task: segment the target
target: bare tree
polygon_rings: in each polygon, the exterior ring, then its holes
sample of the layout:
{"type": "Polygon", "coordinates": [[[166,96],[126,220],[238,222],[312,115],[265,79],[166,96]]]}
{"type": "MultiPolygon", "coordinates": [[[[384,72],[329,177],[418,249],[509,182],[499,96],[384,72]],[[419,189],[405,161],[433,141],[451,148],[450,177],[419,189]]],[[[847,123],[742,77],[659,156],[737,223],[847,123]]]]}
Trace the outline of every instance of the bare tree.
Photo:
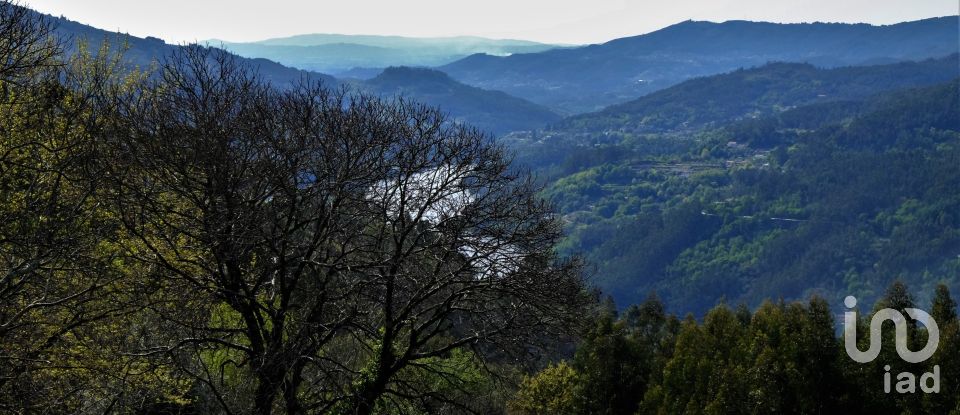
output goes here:
{"type": "Polygon", "coordinates": [[[384,104],[389,115],[383,118],[378,134],[386,140],[379,182],[371,189],[365,213],[367,228],[350,242],[362,264],[354,265],[355,278],[363,287],[355,301],[365,310],[348,329],[359,359],[346,365],[351,382],[336,383],[347,387],[338,393],[345,401],[339,404],[350,413],[371,413],[376,407],[396,403],[389,411],[397,412],[410,400],[446,400],[429,386],[417,383],[415,378],[426,375],[457,383],[459,374],[435,361],[458,349],[469,349],[484,357],[483,348],[522,353],[531,349],[544,334],[572,327],[584,298],[579,263],[558,261],[553,251],[562,231],[529,177],[512,170],[504,151],[475,129],[449,124],[437,110],[403,102],[384,104]],[[405,370],[417,373],[412,379],[401,376],[405,370]]]}
{"type": "Polygon", "coordinates": [[[148,335],[142,355],[164,355],[200,382],[226,412],[270,412],[282,390],[288,407],[295,413],[298,404],[296,371],[301,359],[315,355],[351,317],[349,310],[336,310],[332,304],[343,299],[347,285],[320,271],[334,253],[331,233],[348,231],[333,222],[336,213],[350,203],[350,180],[333,180],[363,167],[345,164],[346,160],[315,153],[337,143],[317,142],[316,119],[326,114],[317,107],[338,106],[337,97],[305,90],[285,97],[268,88],[222,51],[192,46],[179,51],[162,66],[154,82],[121,103],[123,125],[117,125],[113,159],[123,161],[114,165],[115,204],[128,230],[140,240],[133,256],[156,269],[150,277],[163,281],[155,292],[158,316],[162,331],[148,335]],[[300,117],[287,116],[297,110],[300,117]]]}
{"type": "Polygon", "coordinates": [[[528,351],[540,333],[567,328],[583,298],[578,263],[557,261],[552,250],[561,229],[527,177],[512,171],[503,151],[477,130],[447,123],[439,111],[403,101],[391,102],[308,83],[283,90],[271,88],[221,50],[190,46],[171,56],[150,86],[122,100],[112,140],[114,204],[128,231],[139,240],[132,254],[155,271],[149,277],[162,283],[153,300],[180,305],[154,308],[164,330],[147,336],[141,355],[164,356],[195,378],[225,412],[290,413],[329,411],[365,413],[398,400],[446,399],[400,373],[414,369],[453,381],[456,375],[430,363],[459,349],[481,351],[483,347],[528,351]]]}
{"type": "Polygon", "coordinates": [[[2,0],[0,4],[0,79],[6,84],[22,84],[30,76],[42,70],[62,65],[58,58],[61,52],[61,46],[59,41],[53,34],[53,26],[49,21],[39,14],[8,0],[2,0]]]}

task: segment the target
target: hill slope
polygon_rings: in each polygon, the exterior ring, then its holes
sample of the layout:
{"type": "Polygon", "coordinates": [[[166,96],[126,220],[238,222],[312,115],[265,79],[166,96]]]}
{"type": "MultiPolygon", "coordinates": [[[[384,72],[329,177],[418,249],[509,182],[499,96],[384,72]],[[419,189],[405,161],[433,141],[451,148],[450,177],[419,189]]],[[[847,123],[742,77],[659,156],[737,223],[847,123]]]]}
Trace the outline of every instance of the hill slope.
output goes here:
{"type": "Polygon", "coordinates": [[[764,298],[799,299],[815,293],[838,305],[848,293],[872,302],[880,293],[875,290],[898,278],[923,291],[942,281],[960,289],[960,198],[956,188],[960,180],[960,76],[955,57],[880,66],[820,69],[800,64],[779,64],[684,82],[664,92],[673,98],[617,108],[618,116],[577,117],[556,123],[556,129],[507,136],[505,140],[519,152],[518,160],[532,167],[548,183],[544,195],[557,205],[567,222],[570,233],[562,250],[582,253],[597,267],[594,281],[620,304],[638,303],[655,290],[674,311],[703,313],[721,299],[755,306],[764,298]],[[673,120],[637,128],[635,121],[675,113],[684,114],[687,124],[673,120]],[[819,97],[825,87],[834,98],[819,97]]]}
{"type": "Polygon", "coordinates": [[[566,113],[577,113],[598,110],[604,106],[629,100],[694,77],[715,74],[774,61],[806,62],[826,66],[852,65],[867,62],[884,62],[945,56],[960,51],[957,16],[950,16],[884,26],[874,26],[863,24],[782,24],[736,21],[720,23],[687,21],[644,35],[613,40],[603,44],[502,57],[475,55],[439,68],[460,81],[485,88],[501,90],[566,113]]]}
{"type": "Polygon", "coordinates": [[[454,80],[442,72],[428,69],[401,67],[390,67],[373,79],[357,84],[362,88],[380,95],[391,96],[397,95],[410,97],[427,104],[437,106],[458,120],[497,133],[538,128],[559,119],[558,115],[543,107],[498,91],[490,91],[465,85],[454,80]]]}
{"type": "Polygon", "coordinates": [[[598,112],[569,117],[554,127],[559,130],[594,131],[604,129],[638,133],[700,128],[711,123],[720,123],[746,118],[756,118],[792,107],[820,103],[858,99],[886,90],[935,84],[953,79],[960,71],[960,55],[954,54],[947,57],[922,61],[860,67],[846,67],[822,69],[809,64],[776,63],[715,76],[693,79],[625,103],[613,105],[598,112]]]}

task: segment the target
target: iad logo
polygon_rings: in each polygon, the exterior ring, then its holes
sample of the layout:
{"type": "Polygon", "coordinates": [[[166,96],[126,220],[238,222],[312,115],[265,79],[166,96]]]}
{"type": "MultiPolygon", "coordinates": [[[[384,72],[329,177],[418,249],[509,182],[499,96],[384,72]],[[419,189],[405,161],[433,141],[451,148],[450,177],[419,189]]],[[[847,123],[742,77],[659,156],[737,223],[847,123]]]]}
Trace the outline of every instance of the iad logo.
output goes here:
{"type": "MultiPolygon", "coordinates": [[[[939,343],[939,328],[933,318],[925,311],[913,308],[904,309],[911,318],[921,321],[927,329],[928,335],[927,343],[921,350],[916,352],[908,350],[907,323],[905,316],[897,310],[886,308],[878,311],[871,319],[870,328],[869,346],[866,352],[860,351],[857,345],[857,315],[856,311],[845,312],[844,325],[844,339],[846,352],[854,360],[860,363],[870,363],[878,357],[881,347],[882,324],[886,321],[893,321],[895,325],[895,344],[898,355],[905,361],[911,363],[920,363],[930,358],[935,352],[939,343]]],[[[940,373],[939,366],[935,365],[932,372],[923,374],[920,379],[920,389],[926,393],[939,393],[940,385],[940,373]]],[[[909,372],[901,372],[897,377],[896,392],[901,393],[915,393],[917,384],[916,376],[909,372]]],[[[885,365],[884,387],[885,393],[890,393],[891,387],[890,372],[890,365],[885,365]]],[[[847,296],[844,303],[848,309],[856,308],[857,302],[855,297],[847,296]]]]}

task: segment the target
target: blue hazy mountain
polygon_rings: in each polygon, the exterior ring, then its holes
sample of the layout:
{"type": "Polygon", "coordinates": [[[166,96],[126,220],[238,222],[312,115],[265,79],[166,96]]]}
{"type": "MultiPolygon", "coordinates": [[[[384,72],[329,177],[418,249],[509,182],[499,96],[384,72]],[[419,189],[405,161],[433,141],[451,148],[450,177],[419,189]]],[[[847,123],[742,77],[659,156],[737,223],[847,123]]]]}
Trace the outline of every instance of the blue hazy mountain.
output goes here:
{"type": "Polygon", "coordinates": [[[707,77],[692,79],[627,102],[610,106],[598,112],[571,116],[555,124],[554,128],[567,131],[612,131],[638,133],[656,133],[681,129],[690,130],[731,121],[769,116],[793,107],[839,101],[857,100],[883,91],[942,83],[960,76],[960,55],[956,54],[917,62],[910,61],[881,65],[821,68],[805,63],[772,63],[758,67],[707,77]]]}
{"type": "Polygon", "coordinates": [[[440,66],[474,54],[481,53],[496,56],[505,56],[517,53],[532,53],[551,49],[557,46],[522,40],[502,40],[468,36],[431,38],[420,38],[392,36],[323,34],[308,34],[297,36],[242,43],[217,40],[208,41],[211,45],[223,47],[239,55],[254,58],[266,58],[289,66],[339,75],[355,68],[382,68],[390,66],[440,66]]]}
{"type": "MultiPolygon", "coordinates": [[[[121,34],[100,29],[69,20],[62,17],[49,17],[54,25],[56,33],[64,39],[69,50],[75,50],[80,42],[84,42],[91,48],[96,49],[106,41],[116,50],[124,47],[124,58],[130,63],[145,68],[168,56],[177,48],[182,46],[167,44],[161,39],[150,37],[142,38],[125,34],[121,34]]],[[[288,84],[302,80],[321,80],[326,84],[332,86],[337,84],[336,79],[330,75],[288,67],[266,59],[240,58],[242,63],[254,69],[266,80],[278,85],[288,84]]]]}
{"type": "MultiPolygon", "coordinates": [[[[413,100],[440,107],[456,121],[469,123],[496,134],[517,130],[536,129],[558,120],[559,116],[546,108],[499,91],[490,91],[463,84],[438,71],[426,69],[398,68],[389,68],[383,73],[367,82],[357,81],[349,82],[357,89],[389,98],[400,95],[413,100]]],[[[54,18],[58,35],[68,39],[67,45],[75,49],[79,41],[86,41],[92,47],[99,47],[105,40],[114,45],[126,45],[124,58],[134,65],[146,68],[167,56],[180,46],[167,44],[161,40],[153,37],[142,38],[109,32],[62,18],[54,18]]],[[[288,67],[264,58],[240,58],[242,63],[256,69],[260,76],[276,85],[285,85],[302,80],[320,80],[330,87],[338,86],[342,82],[329,75],[288,67]]]]}
{"type": "Polygon", "coordinates": [[[403,67],[390,67],[374,78],[366,81],[355,83],[359,88],[384,96],[405,96],[430,105],[436,106],[453,116],[457,121],[467,123],[498,134],[516,130],[526,130],[541,127],[560,118],[557,114],[544,107],[499,91],[491,91],[466,85],[454,80],[442,72],[430,69],[403,67]]]}
{"type": "Polygon", "coordinates": [[[837,66],[894,62],[944,56],[959,51],[957,15],[882,26],[830,23],[786,24],[739,21],[718,22],[686,21],[648,34],[613,40],[602,44],[501,57],[481,54],[471,56],[439,68],[462,82],[485,88],[501,90],[566,113],[578,113],[598,110],[607,105],[626,101],[694,77],[711,75],[745,67],[758,66],[771,61],[805,62],[822,66],[837,66]]]}

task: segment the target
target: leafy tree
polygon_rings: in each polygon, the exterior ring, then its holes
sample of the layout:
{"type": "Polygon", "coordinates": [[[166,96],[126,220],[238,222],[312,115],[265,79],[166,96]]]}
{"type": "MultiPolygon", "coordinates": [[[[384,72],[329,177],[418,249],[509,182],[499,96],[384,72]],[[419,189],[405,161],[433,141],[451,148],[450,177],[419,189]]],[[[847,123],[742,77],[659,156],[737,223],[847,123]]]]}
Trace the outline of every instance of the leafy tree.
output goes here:
{"type": "Polygon", "coordinates": [[[586,334],[576,353],[573,364],[579,376],[577,393],[579,413],[611,414],[630,413],[635,411],[639,400],[652,374],[651,355],[645,354],[640,342],[630,336],[630,329],[625,321],[617,321],[612,313],[602,313],[593,326],[586,334]]]}
{"type": "MultiPolygon", "coordinates": [[[[85,51],[70,59],[63,57],[60,43],[53,36],[53,28],[45,17],[7,1],[0,2],[0,189],[5,197],[0,207],[0,410],[16,412],[72,412],[123,407],[131,403],[129,390],[137,386],[136,406],[177,393],[137,375],[136,360],[116,354],[130,338],[131,311],[138,308],[126,279],[132,269],[124,264],[115,219],[99,204],[102,189],[98,132],[104,124],[96,97],[123,81],[117,73],[117,62],[105,56],[93,57],[85,51]]],[[[161,369],[151,375],[164,377],[161,369]]]]}
{"type": "Polygon", "coordinates": [[[567,415],[580,413],[577,407],[577,386],[579,381],[577,371],[566,362],[562,361],[549,366],[533,376],[525,376],[512,400],[508,404],[508,414],[529,415],[548,414],[567,415]]]}

